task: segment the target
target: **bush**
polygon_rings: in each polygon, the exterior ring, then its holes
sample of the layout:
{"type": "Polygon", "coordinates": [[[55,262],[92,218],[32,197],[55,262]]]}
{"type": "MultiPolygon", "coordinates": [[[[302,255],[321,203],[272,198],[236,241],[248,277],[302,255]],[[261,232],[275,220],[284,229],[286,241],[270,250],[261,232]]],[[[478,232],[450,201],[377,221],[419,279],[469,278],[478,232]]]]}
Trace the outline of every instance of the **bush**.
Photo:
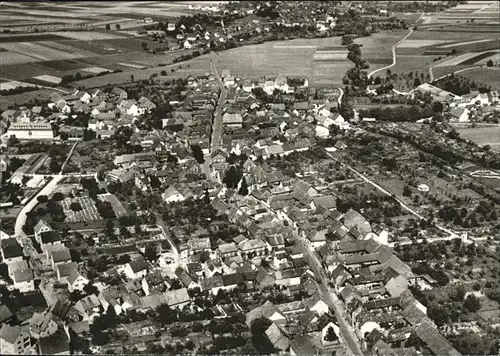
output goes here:
{"type": "Polygon", "coordinates": [[[465,300],[463,304],[464,308],[471,312],[475,312],[479,310],[480,310],[481,306],[480,300],[474,295],[472,294],[470,294],[465,300]]]}
{"type": "Polygon", "coordinates": [[[82,209],[82,207],[80,203],[78,202],[72,202],[70,205],[71,210],[76,211],[74,212],[78,211],[81,211],[82,209]]]}

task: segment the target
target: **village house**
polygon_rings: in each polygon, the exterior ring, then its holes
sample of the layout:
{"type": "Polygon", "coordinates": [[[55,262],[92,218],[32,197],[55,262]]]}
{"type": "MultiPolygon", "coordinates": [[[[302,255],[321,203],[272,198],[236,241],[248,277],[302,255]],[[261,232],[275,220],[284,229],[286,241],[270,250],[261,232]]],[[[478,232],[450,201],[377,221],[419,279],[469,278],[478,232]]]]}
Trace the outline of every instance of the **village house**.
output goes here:
{"type": "Polygon", "coordinates": [[[148,270],[148,265],[146,261],[142,258],[139,258],[135,260],[130,262],[125,265],[124,272],[127,278],[132,279],[138,279],[143,277],[147,274],[148,270]]]}
{"type": "Polygon", "coordinates": [[[11,326],[4,323],[0,329],[0,354],[7,355],[19,355],[24,354],[26,349],[30,348],[31,345],[29,329],[17,326],[11,326]]]}
{"type": "Polygon", "coordinates": [[[69,292],[79,291],[83,291],[84,287],[89,283],[89,280],[82,275],[81,275],[79,271],[75,269],[72,269],[69,274],[69,275],[66,279],[68,287],[69,292]]]}
{"type": "Polygon", "coordinates": [[[9,264],[23,261],[24,257],[23,250],[17,239],[13,238],[9,238],[0,240],[1,254],[3,263],[9,265],[9,264]]]}

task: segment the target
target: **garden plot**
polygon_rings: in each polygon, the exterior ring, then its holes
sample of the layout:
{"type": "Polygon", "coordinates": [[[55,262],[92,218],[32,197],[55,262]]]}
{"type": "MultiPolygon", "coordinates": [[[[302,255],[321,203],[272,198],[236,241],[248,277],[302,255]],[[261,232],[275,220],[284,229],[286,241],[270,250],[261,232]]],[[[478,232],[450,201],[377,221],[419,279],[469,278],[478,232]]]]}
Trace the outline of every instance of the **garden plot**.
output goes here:
{"type": "Polygon", "coordinates": [[[328,60],[336,61],[340,60],[342,61],[346,61],[347,59],[347,53],[344,49],[343,51],[316,51],[314,55],[313,56],[313,60],[316,61],[330,61],[328,60]]]}
{"type": "Polygon", "coordinates": [[[127,210],[126,209],[123,205],[118,199],[115,195],[107,193],[108,194],[102,194],[98,196],[100,200],[109,202],[113,208],[114,211],[117,217],[127,214],[127,210]]]}
{"type": "Polygon", "coordinates": [[[0,83],[0,90],[9,90],[14,89],[18,87],[33,87],[37,86],[29,83],[28,83],[16,81],[6,81],[8,82],[4,82],[0,83]]]}
{"type": "Polygon", "coordinates": [[[112,70],[104,68],[98,67],[89,67],[87,68],[83,68],[82,70],[86,72],[94,74],[98,74],[104,72],[112,72],[112,70]]]}
{"type": "Polygon", "coordinates": [[[2,66],[12,64],[17,64],[28,63],[38,61],[38,59],[36,58],[31,57],[27,55],[10,51],[4,50],[0,52],[0,62],[2,66]]]}
{"type": "Polygon", "coordinates": [[[495,63],[500,63],[500,52],[499,52],[492,54],[492,55],[477,61],[475,64],[480,65],[486,64],[489,60],[492,60],[494,64],[495,63]]]}
{"type": "MultiPolygon", "coordinates": [[[[419,48],[423,47],[432,46],[448,42],[451,42],[447,40],[419,40],[407,39],[398,45],[398,48],[419,48]]],[[[439,48],[445,48],[445,46],[441,47],[439,48]]]]}
{"type": "Polygon", "coordinates": [[[482,39],[480,40],[476,40],[472,41],[462,42],[450,44],[440,46],[437,48],[452,48],[454,47],[466,45],[478,43],[491,41],[495,39],[482,39]]]}
{"type": "Polygon", "coordinates": [[[96,56],[97,54],[93,52],[85,50],[82,49],[68,44],[52,41],[45,41],[44,43],[43,41],[43,46],[49,47],[61,51],[69,53],[78,53],[78,55],[83,57],[96,56]]]}
{"type": "Polygon", "coordinates": [[[31,57],[44,61],[56,60],[65,59],[70,59],[83,57],[83,55],[78,53],[70,53],[62,51],[52,48],[44,46],[40,44],[28,42],[20,42],[16,43],[2,43],[1,47],[9,51],[23,54],[28,52],[31,57]]]}
{"type": "Polygon", "coordinates": [[[460,64],[476,57],[482,54],[483,53],[478,53],[474,52],[472,53],[466,53],[455,57],[445,61],[436,65],[436,67],[453,66],[460,65],[460,64]]]}
{"type": "Polygon", "coordinates": [[[62,80],[62,78],[46,74],[42,75],[33,77],[35,79],[52,84],[60,84],[62,80]]]}
{"type": "Polygon", "coordinates": [[[65,221],[70,223],[77,222],[84,222],[99,221],[103,219],[98,212],[97,208],[92,198],[86,197],[78,197],[74,198],[66,198],[60,202],[63,209],[64,214],[66,217],[65,221]],[[77,211],[73,211],[70,206],[73,202],[79,203],[82,209],[83,210],[77,211]]]}

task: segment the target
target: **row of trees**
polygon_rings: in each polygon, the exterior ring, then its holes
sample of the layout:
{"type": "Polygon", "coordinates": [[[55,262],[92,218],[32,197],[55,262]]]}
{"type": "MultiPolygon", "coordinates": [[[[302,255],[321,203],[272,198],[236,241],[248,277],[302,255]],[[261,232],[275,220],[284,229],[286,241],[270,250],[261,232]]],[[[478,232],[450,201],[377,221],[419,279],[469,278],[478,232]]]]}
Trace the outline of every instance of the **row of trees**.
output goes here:
{"type": "Polygon", "coordinates": [[[3,96],[13,95],[22,93],[26,92],[35,91],[39,89],[37,86],[18,86],[18,87],[10,89],[5,89],[0,91],[0,95],[3,96]]]}
{"type": "Polygon", "coordinates": [[[434,81],[432,84],[442,89],[453,93],[457,95],[461,95],[468,94],[472,91],[477,90],[480,92],[487,92],[491,91],[491,86],[487,87],[480,84],[478,84],[474,81],[459,75],[458,76],[453,73],[437,81],[434,81]]]}
{"type": "Polygon", "coordinates": [[[374,118],[379,121],[400,122],[414,122],[421,119],[431,117],[435,114],[430,104],[423,107],[416,105],[412,105],[410,106],[405,106],[389,107],[383,108],[379,106],[373,108],[367,109],[360,109],[359,114],[360,118],[374,118]]]}

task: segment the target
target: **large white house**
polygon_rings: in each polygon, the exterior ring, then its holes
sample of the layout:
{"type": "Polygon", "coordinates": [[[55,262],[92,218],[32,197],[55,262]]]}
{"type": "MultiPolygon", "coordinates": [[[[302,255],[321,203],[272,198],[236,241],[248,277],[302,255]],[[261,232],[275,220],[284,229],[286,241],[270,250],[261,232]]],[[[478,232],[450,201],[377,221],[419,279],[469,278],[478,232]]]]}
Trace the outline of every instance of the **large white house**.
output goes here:
{"type": "Polygon", "coordinates": [[[55,137],[50,123],[24,123],[22,124],[12,124],[9,128],[7,132],[7,137],[14,136],[20,140],[51,140],[55,137]]]}

